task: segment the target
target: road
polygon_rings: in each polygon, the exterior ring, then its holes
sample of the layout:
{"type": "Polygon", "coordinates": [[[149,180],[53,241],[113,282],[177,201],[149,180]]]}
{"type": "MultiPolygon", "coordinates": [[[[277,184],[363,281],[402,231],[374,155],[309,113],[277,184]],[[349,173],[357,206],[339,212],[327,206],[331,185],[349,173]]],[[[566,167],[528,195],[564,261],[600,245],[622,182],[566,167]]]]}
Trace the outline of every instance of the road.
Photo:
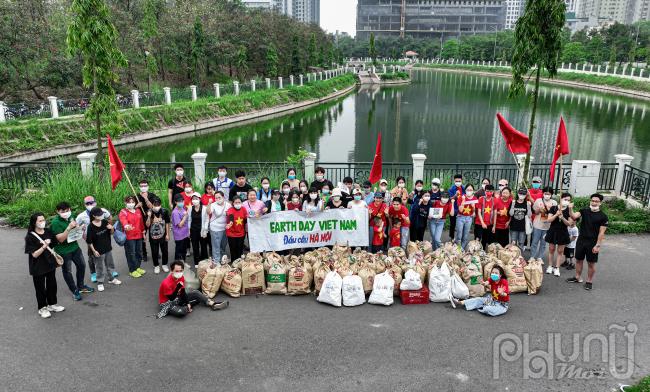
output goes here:
{"type": "MultiPolygon", "coordinates": [[[[548,333],[560,333],[563,354],[571,355],[573,334],[577,334],[580,346],[588,333],[610,334],[609,325],[635,323],[633,380],[650,373],[650,304],[647,299],[649,270],[647,251],[650,236],[609,236],[603,249],[593,292],[588,292],[579,285],[566,284],[563,279],[546,275],[540,295],[513,294],[510,311],[502,317],[491,318],[442,304],[382,307],[366,304],[357,308],[335,308],[315,302],[314,296],[290,297],[265,296],[231,299],[230,309],[217,312],[198,307],[187,319],[155,319],[157,287],[163,276],[153,274],[150,262],[143,264],[149,273],[138,281],[127,277],[123,248],[116,249],[116,261],[124,284],[119,287],[108,286],[105,292],[86,295],[83,301],[74,303],[58,271],[59,303],[67,309],[47,320],[38,318],[32,282],[27,272],[27,259],[23,252],[24,230],[0,229],[1,318],[0,331],[1,389],[7,391],[96,391],[137,389],[141,391],[447,391],[612,391],[631,380],[616,380],[600,357],[597,343],[592,344],[592,356],[586,362],[582,350],[572,364],[584,370],[581,379],[559,375],[564,368],[558,355],[550,356],[553,378],[525,379],[530,359],[537,370],[542,363],[538,352],[509,362],[493,358],[493,340],[505,333],[513,334],[516,344],[523,343],[527,332],[531,351],[545,347],[548,333]],[[500,377],[494,377],[496,366],[500,377]]],[[[619,332],[614,346],[618,365],[625,365],[628,345],[619,332]]],[[[513,346],[496,344],[497,353],[513,346]]]]}

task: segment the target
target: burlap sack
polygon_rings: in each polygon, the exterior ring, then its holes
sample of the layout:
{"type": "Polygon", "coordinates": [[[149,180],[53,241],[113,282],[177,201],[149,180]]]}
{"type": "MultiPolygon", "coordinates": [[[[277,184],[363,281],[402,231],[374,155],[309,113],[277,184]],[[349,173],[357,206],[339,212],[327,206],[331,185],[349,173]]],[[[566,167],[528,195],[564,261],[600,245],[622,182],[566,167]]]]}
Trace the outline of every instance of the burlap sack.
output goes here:
{"type": "Polygon", "coordinates": [[[331,271],[330,266],[329,264],[323,263],[319,263],[314,270],[314,288],[315,292],[319,292],[321,288],[327,273],[331,271]]]}
{"type": "Polygon", "coordinates": [[[205,259],[207,260],[200,261],[197,267],[197,277],[201,282],[205,275],[208,267],[213,263],[212,259],[205,259]]]}
{"type": "Polygon", "coordinates": [[[498,252],[498,258],[506,265],[511,263],[515,258],[519,257],[519,252],[513,249],[500,249],[498,252]]]}
{"type": "MultiPolygon", "coordinates": [[[[390,257],[395,258],[397,257],[402,258],[406,258],[406,252],[400,247],[393,247],[388,249],[387,255],[390,257]]],[[[417,249],[417,247],[414,242],[413,244],[417,249]]],[[[411,243],[410,241],[409,245],[409,247],[411,243]]]]}
{"type": "Polygon", "coordinates": [[[333,255],[341,257],[346,257],[352,253],[352,250],[346,245],[342,245],[336,244],[335,246],[334,244],[332,251],[333,255]]]}
{"type": "Polygon", "coordinates": [[[473,240],[469,241],[466,248],[466,252],[470,254],[474,254],[479,252],[483,250],[482,243],[478,240],[473,240]]]}
{"type": "Polygon", "coordinates": [[[373,287],[374,279],[376,275],[375,269],[370,266],[369,263],[366,263],[360,267],[358,271],[357,275],[361,278],[364,291],[367,294],[371,292],[373,287]]]}
{"type": "Polygon", "coordinates": [[[391,267],[387,268],[387,271],[393,279],[394,281],[394,294],[395,296],[399,295],[399,289],[403,276],[401,267],[396,265],[392,265],[391,267]]]}
{"type": "Polygon", "coordinates": [[[336,268],[336,272],[342,277],[340,278],[344,278],[344,277],[352,274],[352,271],[350,267],[346,265],[341,265],[340,267],[336,268]]]}
{"type": "Polygon", "coordinates": [[[242,285],[241,271],[239,269],[232,267],[226,266],[224,267],[225,275],[221,283],[220,290],[232,297],[240,297],[240,292],[242,285]]]}
{"type": "Polygon", "coordinates": [[[485,295],[485,288],[482,284],[484,280],[483,279],[483,272],[482,267],[479,260],[477,256],[472,256],[469,262],[462,271],[462,277],[468,288],[470,297],[479,297],[485,295]]]}
{"type": "Polygon", "coordinates": [[[531,258],[528,263],[524,268],[524,275],[526,280],[527,286],[527,290],[529,295],[534,295],[538,293],[541,288],[544,274],[543,271],[543,261],[531,258]]]}
{"type": "Polygon", "coordinates": [[[526,262],[523,257],[519,257],[514,259],[504,267],[508,281],[510,293],[526,292],[528,288],[524,273],[524,267],[526,266],[526,262]]]}
{"type": "Polygon", "coordinates": [[[425,255],[427,255],[433,252],[433,247],[430,241],[421,241],[417,243],[418,247],[419,250],[425,255]]]}
{"type": "MultiPolygon", "coordinates": [[[[406,252],[407,257],[411,257],[415,252],[419,251],[419,249],[417,243],[412,241],[409,241],[407,245],[406,252]]],[[[390,253],[390,248],[389,251],[390,253]]]]}
{"type": "Polygon", "coordinates": [[[271,265],[266,274],[266,287],[265,294],[276,295],[283,295],[287,293],[287,273],[288,269],[286,264],[282,261],[276,262],[271,265]]]}
{"type": "Polygon", "coordinates": [[[488,255],[492,255],[496,257],[501,249],[503,249],[500,244],[496,243],[492,243],[488,245],[488,247],[487,251],[488,255]]]}
{"type": "Polygon", "coordinates": [[[264,263],[264,270],[267,271],[270,269],[273,264],[283,262],[282,256],[274,252],[266,252],[263,257],[264,263]]]}
{"type": "Polygon", "coordinates": [[[209,298],[214,298],[221,286],[222,281],[225,275],[227,270],[213,263],[211,263],[205,271],[203,278],[201,281],[201,289],[204,294],[209,298]]]}
{"type": "Polygon", "coordinates": [[[289,269],[288,280],[287,295],[299,295],[308,294],[311,292],[312,272],[311,265],[307,263],[298,263],[289,269]]]}
{"type": "Polygon", "coordinates": [[[263,293],[265,289],[264,270],[260,254],[259,257],[254,256],[252,257],[246,257],[242,263],[242,268],[241,272],[242,280],[242,286],[241,293],[244,295],[254,295],[263,293]]]}

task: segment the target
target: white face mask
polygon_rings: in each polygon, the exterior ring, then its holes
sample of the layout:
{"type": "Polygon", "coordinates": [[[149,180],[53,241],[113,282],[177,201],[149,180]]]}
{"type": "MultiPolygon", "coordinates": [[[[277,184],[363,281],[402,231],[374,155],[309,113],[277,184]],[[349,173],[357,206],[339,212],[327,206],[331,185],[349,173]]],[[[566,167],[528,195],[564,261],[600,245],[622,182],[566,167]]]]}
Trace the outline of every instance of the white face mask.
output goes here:
{"type": "Polygon", "coordinates": [[[200,204],[200,200],[198,199],[193,199],[192,201],[192,205],[197,206],[200,204]]]}
{"type": "Polygon", "coordinates": [[[549,201],[551,199],[551,195],[547,194],[544,194],[543,197],[544,201],[549,201]]]}
{"type": "Polygon", "coordinates": [[[518,194],[518,199],[520,200],[524,200],[526,197],[526,195],[518,194]]]}
{"type": "Polygon", "coordinates": [[[182,177],[184,173],[184,170],[176,170],[176,174],[178,177],[182,177]]]}
{"type": "Polygon", "coordinates": [[[140,186],[140,191],[143,192],[148,192],[149,187],[147,186],[140,186]]]}
{"type": "Polygon", "coordinates": [[[455,183],[456,187],[461,187],[462,185],[462,181],[456,181],[455,183]]]}
{"type": "Polygon", "coordinates": [[[222,198],[219,198],[215,199],[215,202],[219,205],[223,205],[224,203],[224,199],[222,198]]]}
{"type": "Polygon", "coordinates": [[[67,212],[62,213],[61,212],[60,217],[66,220],[70,218],[71,214],[71,211],[67,211],[67,212]]]}
{"type": "Polygon", "coordinates": [[[314,200],[318,197],[318,194],[314,193],[310,193],[310,197],[313,201],[314,200]]]}
{"type": "Polygon", "coordinates": [[[419,186],[419,185],[415,187],[416,191],[422,191],[423,187],[422,189],[422,186],[419,186]]]}
{"type": "Polygon", "coordinates": [[[422,199],[425,203],[429,202],[430,200],[430,196],[423,196],[422,199]]]}
{"type": "Polygon", "coordinates": [[[151,209],[155,212],[159,212],[161,209],[161,207],[159,206],[155,206],[151,209]]]}
{"type": "Polygon", "coordinates": [[[44,229],[46,225],[46,222],[44,221],[42,222],[40,222],[36,223],[36,227],[40,229],[44,229]]]}
{"type": "Polygon", "coordinates": [[[192,193],[192,188],[186,187],[185,189],[185,193],[188,194],[192,193]]]}
{"type": "Polygon", "coordinates": [[[269,184],[262,184],[262,188],[265,190],[268,190],[269,186],[269,184]]]}
{"type": "Polygon", "coordinates": [[[183,277],[183,272],[173,272],[172,274],[174,278],[175,279],[177,280],[183,277]]]}
{"type": "Polygon", "coordinates": [[[241,204],[234,204],[234,208],[237,210],[240,210],[241,208],[241,204]]]}
{"type": "Polygon", "coordinates": [[[448,198],[441,198],[441,204],[443,204],[443,205],[447,203],[449,200],[448,198]]]}
{"type": "Polygon", "coordinates": [[[590,208],[592,212],[598,212],[600,210],[600,206],[596,205],[594,205],[590,204],[590,208]]]}
{"type": "Polygon", "coordinates": [[[571,201],[563,199],[562,201],[561,199],[561,206],[564,207],[569,207],[567,206],[571,203],[569,202],[571,201]]]}
{"type": "Polygon", "coordinates": [[[316,180],[321,181],[325,178],[324,177],[323,175],[316,175],[315,178],[316,176],[316,180]]]}
{"type": "Polygon", "coordinates": [[[90,211],[97,205],[93,204],[91,205],[86,205],[86,210],[89,211],[90,211]]]}
{"type": "Polygon", "coordinates": [[[221,178],[225,178],[226,174],[226,172],[224,171],[220,171],[219,170],[218,175],[221,178]]]}
{"type": "Polygon", "coordinates": [[[286,195],[290,193],[290,189],[288,188],[284,188],[282,191],[282,193],[286,195]]]}
{"type": "Polygon", "coordinates": [[[293,198],[292,201],[294,204],[298,204],[300,201],[300,199],[298,198],[293,198]]]}
{"type": "Polygon", "coordinates": [[[300,187],[300,189],[302,193],[306,193],[307,192],[307,188],[305,187],[300,187]]]}
{"type": "Polygon", "coordinates": [[[466,191],[466,196],[468,197],[472,197],[474,195],[474,191],[466,191]]]}
{"type": "Polygon", "coordinates": [[[398,184],[398,188],[404,188],[405,186],[405,184],[401,182],[399,183],[398,184]]]}
{"type": "Polygon", "coordinates": [[[135,203],[126,203],[126,208],[130,210],[133,210],[135,207],[135,203]]]}

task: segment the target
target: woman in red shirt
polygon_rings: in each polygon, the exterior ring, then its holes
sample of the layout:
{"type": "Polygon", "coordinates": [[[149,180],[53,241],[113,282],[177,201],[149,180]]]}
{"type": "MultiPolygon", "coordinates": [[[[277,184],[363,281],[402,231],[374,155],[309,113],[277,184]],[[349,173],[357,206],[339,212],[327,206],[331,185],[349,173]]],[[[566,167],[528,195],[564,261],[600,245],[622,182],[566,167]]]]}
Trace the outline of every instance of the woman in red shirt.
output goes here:
{"type": "Polygon", "coordinates": [[[295,192],[291,192],[290,196],[288,202],[287,200],[286,210],[290,211],[291,210],[301,211],[302,204],[300,196],[301,196],[299,192],[297,191],[293,191],[295,192]]]}
{"type": "MultiPolygon", "coordinates": [[[[389,210],[388,205],[384,201],[384,193],[380,191],[374,193],[374,201],[368,205],[369,223],[369,236],[370,244],[373,244],[375,221],[376,217],[380,219],[382,223],[384,230],[387,226],[387,218],[389,210]]],[[[384,239],[386,239],[386,232],[384,232],[384,239]]]]}
{"type": "Polygon", "coordinates": [[[242,202],[240,198],[235,198],[233,201],[233,205],[227,212],[227,217],[226,234],[230,250],[232,262],[233,261],[240,258],[243,253],[244,245],[244,241],[246,234],[246,226],[248,214],[246,210],[242,206],[242,202]]]}
{"type": "Polygon", "coordinates": [[[480,240],[485,250],[487,250],[487,245],[494,241],[492,234],[492,218],[494,214],[494,200],[493,196],[494,192],[494,187],[489,184],[484,187],[484,196],[481,196],[478,203],[474,229],[475,238],[480,240]]]}
{"type": "Polygon", "coordinates": [[[454,216],[455,212],[454,206],[455,200],[449,198],[449,194],[444,189],[440,189],[441,198],[433,202],[428,219],[430,232],[433,240],[433,249],[435,250],[441,246],[441,237],[447,217],[448,216],[454,216]]]}
{"type": "Polygon", "coordinates": [[[504,247],[509,244],[509,231],[510,217],[509,212],[512,202],[511,195],[511,191],[509,187],[504,187],[501,191],[501,197],[494,199],[494,211],[492,219],[492,232],[494,235],[494,241],[497,242],[504,247]]]}
{"type": "Polygon", "coordinates": [[[142,247],[144,228],[143,216],[141,210],[136,208],[137,199],[133,196],[127,196],[125,199],[125,208],[121,210],[118,216],[121,226],[126,236],[126,240],[124,247],[126,257],[130,276],[134,278],[138,278],[145,274],[145,270],[141,268],[142,256],[142,247]]]}
{"type": "Polygon", "coordinates": [[[458,215],[456,219],[456,224],[455,243],[460,244],[463,249],[465,249],[469,240],[469,235],[470,229],[475,217],[477,208],[478,200],[474,194],[474,186],[470,184],[465,187],[465,194],[458,197],[458,215]]]}
{"type": "Polygon", "coordinates": [[[509,289],[508,282],[506,278],[505,272],[501,266],[495,265],[491,271],[490,277],[487,282],[483,282],[483,285],[491,291],[482,297],[472,298],[465,300],[458,300],[452,297],[451,301],[454,308],[458,305],[464,305],[466,310],[477,310],[482,313],[491,316],[498,316],[506,313],[509,308],[509,289]]]}

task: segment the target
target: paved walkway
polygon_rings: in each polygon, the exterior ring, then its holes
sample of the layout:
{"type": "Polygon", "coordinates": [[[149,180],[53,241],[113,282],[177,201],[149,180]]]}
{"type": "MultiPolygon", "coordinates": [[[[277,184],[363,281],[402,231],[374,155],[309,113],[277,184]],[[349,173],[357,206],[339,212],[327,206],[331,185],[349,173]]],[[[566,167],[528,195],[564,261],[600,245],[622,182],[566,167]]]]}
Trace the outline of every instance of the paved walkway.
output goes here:
{"type": "MultiPolygon", "coordinates": [[[[609,374],[607,364],[599,362],[597,345],[590,361],[584,362],[582,356],[571,364],[582,367],[590,378],[582,381],[575,378],[523,380],[523,360],[512,362],[499,361],[500,378],[493,379],[493,340],[499,333],[529,334],[531,350],[545,347],[547,333],[562,333],[564,355],[570,355],[572,333],[608,333],[609,325],[635,323],[639,328],[635,338],[635,379],[650,372],[650,323],[648,243],[650,236],[615,236],[607,239],[594,290],[588,293],[579,285],[566,284],[562,279],[546,276],[542,292],[537,296],[513,295],[510,311],[504,317],[490,318],[474,312],[452,309],[449,304],[381,307],[369,305],[338,309],[317,303],[313,296],[293,297],[258,296],[232,299],[230,309],[216,313],[200,307],[186,319],[155,319],[157,286],[163,275],[153,275],[150,262],[144,265],[149,274],[137,281],[126,277],[126,265],[122,249],[118,247],[116,261],[124,283],[121,287],[108,286],[106,292],[87,295],[83,301],[74,304],[59,272],[59,303],[67,309],[48,320],[39,319],[23,247],[24,230],[0,229],[0,273],[2,280],[0,303],[1,391],[118,391],[138,389],[144,391],[454,391],[614,391],[620,383],[609,374]]],[[[620,338],[615,351],[621,365],[627,348],[620,338]]],[[[555,359],[556,376],[561,360],[555,359]]]]}

